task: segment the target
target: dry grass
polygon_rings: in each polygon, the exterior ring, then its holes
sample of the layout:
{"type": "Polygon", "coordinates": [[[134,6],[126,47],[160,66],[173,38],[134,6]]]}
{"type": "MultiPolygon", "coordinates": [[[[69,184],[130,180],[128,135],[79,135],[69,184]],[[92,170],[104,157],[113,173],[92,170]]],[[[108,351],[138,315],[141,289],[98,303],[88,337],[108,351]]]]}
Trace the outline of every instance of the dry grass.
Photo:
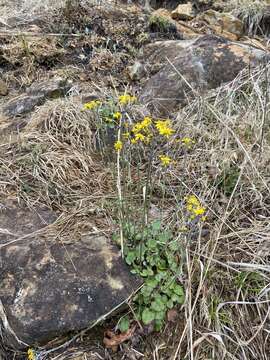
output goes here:
{"type": "Polygon", "coordinates": [[[1,145],[0,165],[1,177],[0,189],[1,193],[24,199],[29,206],[40,202],[55,210],[66,214],[81,212],[83,216],[85,212],[102,213],[106,198],[115,198],[113,174],[111,168],[105,165],[95,149],[95,128],[90,116],[82,111],[82,105],[78,102],[63,100],[49,102],[38,110],[18,137],[1,145]]]}
{"type": "Polygon", "coordinates": [[[226,9],[233,12],[233,14],[240,18],[245,24],[246,31],[249,35],[253,35],[258,33],[268,35],[270,30],[266,19],[269,18],[269,2],[262,0],[230,0],[226,5],[226,9]]]}
{"type": "MultiPolygon", "coordinates": [[[[267,359],[270,350],[268,344],[269,324],[269,219],[270,213],[269,170],[270,148],[268,79],[270,75],[270,68],[268,64],[251,72],[247,71],[239,75],[237,79],[204,97],[199,97],[178,113],[175,121],[176,135],[169,146],[177,162],[164,176],[160,176],[160,167],[156,167],[154,191],[156,205],[166,210],[164,221],[169,228],[178,229],[183,225],[183,209],[185,196],[194,192],[208,209],[208,218],[203,227],[196,228],[192,235],[179,232],[179,240],[185,250],[185,270],[180,279],[186,286],[186,303],[181,312],[186,318],[174,326],[168,325],[159,337],[150,337],[144,351],[148,358],[162,359],[167,356],[171,359],[187,358],[196,360],[208,358],[235,359],[267,359]],[[193,138],[195,143],[191,149],[184,150],[177,139],[185,136],[193,138]],[[159,203],[160,188],[166,197],[159,203]]],[[[57,100],[46,104],[37,111],[15,142],[1,144],[1,192],[22,197],[29,204],[40,202],[62,212],[57,228],[51,229],[50,237],[60,232],[63,237],[93,230],[105,231],[112,227],[111,216],[116,207],[116,184],[111,165],[103,161],[96,149],[96,118],[81,110],[81,104],[74,100],[57,100]],[[109,199],[109,208],[105,203],[109,199]]],[[[59,359],[68,359],[81,350],[86,359],[94,356],[92,352],[71,346],[59,355],[59,359]]],[[[58,358],[45,351],[43,359],[58,358]]],[[[113,357],[117,359],[132,349],[128,349],[113,357]]],[[[138,118],[138,109],[134,108],[134,119],[138,118]]]]}
{"type": "Polygon", "coordinates": [[[181,227],[181,217],[176,216],[175,210],[181,212],[184,197],[189,193],[195,193],[208,208],[208,221],[203,230],[193,239],[187,239],[182,235],[183,241],[186,241],[186,282],[187,300],[185,308],[186,318],[185,330],[179,337],[173,359],[185,358],[192,359],[218,358],[227,359],[267,359],[269,352],[268,338],[269,330],[269,268],[268,264],[270,252],[269,243],[269,218],[270,214],[269,179],[270,140],[269,123],[269,96],[268,91],[269,65],[251,72],[245,71],[234,81],[203,98],[199,98],[181,111],[176,119],[178,136],[190,136],[196,140],[195,148],[187,153],[175,150],[178,166],[170,171],[169,187],[171,215],[165,222],[173,224],[178,220],[181,227]]]}
{"type": "MultiPolygon", "coordinates": [[[[150,336],[142,347],[146,358],[159,359],[217,359],[252,360],[269,358],[269,288],[269,258],[270,254],[269,237],[270,198],[269,170],[270,160],[269,87],[270,65],[241,73],[237,79],[203,97],[198,97],[178,113],[175,120],[176,136],[170,144],[170,149],[177,163],[163,176],[158,165],[155,169],[154,199],[156,206],[162,208],[167,217],[163,219],[167,226],[176,230],[185,253],[185,269],[179,279],[186,287],[186,303],[181,310],[181,320],[175,325],[168,324],[159,336],[150,336]],[[208,210],[208,218],[203,227],[196,228],[192,234],[178,231],[183,225],[184,197],[190,193],[195,193],[208,210]],[[186,135],[196,141],[191,149],[183,150],[183,146],[176,140],[186,135]],[[162,201],[158,194],[164,194],[162,201]]],[[[106,162],[97,149],[97,125],[95,117],[81,110],[81,103],[73,99],[48,102],[35,113],[20,134],[9,139],[0,145],[0,194],[4,196],[15,196],[26,201],[30,207],[40,202],[60,213],[56,226],[45,230],[50,237],[75,238],[85,232],[94,231],[110,232],[113,228],[112,219],[115,215],[117,197],[115,173],[115,156],[110,157],[111,163],[106,162]]],[[[229,4],[245,22],[250,33],[257,32],[262,20],[265,2],[234,1],[229,4]]],[[[63,348],[58,356],[53,350],[43,352],[42,360],[61,359],[71,359],[81,355],[83,359],[103,358],[89,348],[71,343],[67,349],[63,348]]],[[[104,357],[118,359],[130,356],[132,346],[115,355],[103,350],[104,357]]],[[[134,109],[134,118],[139,119],[143,109],[134,109]]],[[[22,54],[13,53],[12,57],[21,60],[22,54]]],[[[40,2],[35,2],[33,10],[37,11],[40,2]]],[[[29,10],[30,2],[25,3],[29,10]]]]}

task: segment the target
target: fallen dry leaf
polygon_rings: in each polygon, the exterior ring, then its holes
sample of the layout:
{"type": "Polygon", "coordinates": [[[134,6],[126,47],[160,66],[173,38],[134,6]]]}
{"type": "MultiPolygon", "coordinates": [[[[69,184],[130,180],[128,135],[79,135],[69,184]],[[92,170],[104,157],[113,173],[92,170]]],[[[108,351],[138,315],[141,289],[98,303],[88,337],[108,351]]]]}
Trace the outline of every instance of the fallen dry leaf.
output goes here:
{"type": "Polygon", "coordinates": [[[109,330],[108,330],[105,332],[103,341],[104,345],[108,348],[111,348],[113,351],[117,350],[118,345],[130,339],[134,334],[136,327],[136,325],[135,325],[132,327],[127,331],[123,333],[117,334],[109,330]]]}
{"type": "Polygon", "coordinates": [[[178,313],[176,309],[172,309],[168,311],[167,314],[167,320],[170,322],[176,322],[178,315],[178,313]]]}

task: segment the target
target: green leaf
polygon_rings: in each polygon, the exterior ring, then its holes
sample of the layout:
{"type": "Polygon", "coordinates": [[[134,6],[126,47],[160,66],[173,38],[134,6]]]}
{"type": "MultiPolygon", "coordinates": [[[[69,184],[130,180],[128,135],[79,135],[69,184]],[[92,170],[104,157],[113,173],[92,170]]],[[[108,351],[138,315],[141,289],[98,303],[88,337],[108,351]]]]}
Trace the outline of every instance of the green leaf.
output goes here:
{"type": "Polygon", "coordinates": [[[172,301],[176,303],[183,304],[184,300],[184,296],[180,296],[175,294],[173,294],[171,298],[172,301]]]}
{"type": "Polygon", "coordinates": [[[167,231],[163,231],[159,236],[158,238],[159,242],[164,243],[168,242],[172,237],[172,236],[171,232],[167,231]]]}
{"type": "Polygon", "coordinates": [[[152,229],[154,232],[158,232],[161,228],[161,221],[159,220],[154,221],[151,225],[152,229]]]}
{"type": "Polygon", "coordinates": [[[172,309],[174,306],[174,304],[172,300],[170,299],[167,303],[167,307],[170,309],[172,309]]]}
{"type": "Polygon", "coordinates": [[[156,320],[155,322],[155,326],[154,327],[155,331],[159,332],[160,330],[161,332],[162,326],[163,328],[164,321],[160,320],[156,320]]]}
{"type": "Polygon", "coordinates": [[[166,307],[167,306],[163,303],[162,298],[156,298],[151,304],[151,309],[152,309],[156,312],[164,311],[166,307]]]}
{"type": "Polygon", "coordinates": [[[158,281],[154,278],[149,278],[151,279],[147,279],[145,283],[145,285],[153,289],[158,285],[158,281]]]}
{"type": "Polygon", "coordinates": [[[126,263],[129,265],[131,265],[136,259],[136,255],[135,251],[129,251],[125,259],[126,263]]]}
{"type": "Polygon", "coordinates": [[[166,277],[166,272],[162,271],[160,271],[156,274],[155,279],[158,281],[160,281],[166,277]]]}
{"type": "Polygon", "coordinates": [[[155,239],[151,239],[147,241],[147,246],[151,249],[155,249],[157,245],[156,242],[156,240],[155,239]]]}
{"type": "Polygon", "coordinates": [[[118,325],[118,327],[121,332],[122,333],[128,331],[128,330],[130,326],[130,322],[128,317],[126,316],[124,317],[120,320],[120,321],[118,325]]]}
{"type": "Polygon", "coordinates": [[[170,250],[174,251],[179,250],[179,246],[178,241],[174,241],[170,243],[169,246],[170,250]]]}
{"type": "Polygon", "coordinates": [[[146,325],[150,324],[155,318],[155,312],[147,308],[143,310],[142,315],[142,322],[146,325]]]}
{"type": "Polygon", "coordinates": [[[143,287],[141,290],[141,294],[145,297],[150,297],[151,293],[152,293],[153,289],[152,287],[144,286],[143,287]]]}
{"type": "Polygon", "coordinates": [[[164,320],[166,314],[166,310],[162,310],[158,312],[156,312],[155,316],[155,320],[164,320]]]}
{"type": "Polygon", "coordinates": [[[183,289],[181,285],[175,285],[173,290],[175,294],[180,295],[178,296],[183,296],[184,294],[184,293],[183,289]]]}
{"type": "Polygon", "coordinates": [[[150,268],[146,268],[148,269],[143,269],[140,273],[141,276],[144,277],[153,276],[154,274],[153,270],[150,268]]]}

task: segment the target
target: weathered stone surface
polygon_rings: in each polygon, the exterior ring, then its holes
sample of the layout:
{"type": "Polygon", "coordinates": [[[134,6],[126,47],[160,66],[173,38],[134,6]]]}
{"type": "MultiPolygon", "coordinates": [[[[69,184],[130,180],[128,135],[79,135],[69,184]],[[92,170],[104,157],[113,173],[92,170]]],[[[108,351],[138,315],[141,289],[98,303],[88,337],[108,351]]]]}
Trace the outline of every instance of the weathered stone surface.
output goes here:
{"type": "MultiPolygon", "coordinates": [[[[70,331],[83,329],[118,306],[128,298],[131,293],[139,284],[137,279],[131,275],[129,270],[121,259],[118,249],[109,243],[103,235],[85,235],[75,242],[71,239],[63,243],[57,239],[50,240],[39,233],[29,235],[55,220],[55,214],[45,209],[38,208],[32,211],[28,210],[24,205],[20,207],[11,201],[8,205],[2,206],[0,217],[1,228],[0,245],[1,250],[0,255],[0,296],[10,328],[15,332],[22,344],[40,344],[70,331]]],[[[20,347],[17,341],[16,346],[20,347]]]]}
{"type": "Polygon", "coordinates": [[[205,21],[214,30],[216,34],[220,35],[224,35],[229,38],[231,33],[231,40],[236,40],[240,38],[244,33],[244,25],[242,21],[229,13],[222,13],[215,11],[211,9],[206,11],[196,18],[199,20],[205,21]]]}
{"type": "Polygon", "coordinates": [[[14,100],[9,101],[7,105],[5,106],[3,110],[5,115],[10,116],[19,116],[30,112],[34,110],[36,106],[39,106],[43,104],[45,100],[43,96],[21,96],[21,97],[13,99],[14,100]]]}
{"type": "Polygon", "coordinates": [[[178,5],[176,9],[172,11],[171,15],[173,19],[178,20],[192,20],[195,15],[192,3],[190,2],[186,3],[188,4],[182,4],[178,5]]]}
{"type": "Polygon", "coordinates": [[[32,96],[42,96],[51,99],[58,98],[65,95],[70,89],[72,85],[72,83],[66,79],[58,78],[56,79],[52,79],[50,80],[32,84],[27,90],[27,93],[32,96]]]}
{"type": "Polygon", "coordinates": [[[150,73],[153,74],[159,71],[168,61],[172,61],[184,50],[190,47],[197,39],[189,39],[191,40],[173,41],[175,40],[159,41],[149,44],[145,46],[143,54],[143,58],[147,60],[148,67],[150,67],[150,73]]]}
{"type": "MultiPolygon", "coordinates": [[[[254,66],[265,60],[266,56],[265,52],[259,49],[254,48],[244,44],[231,42],[216,36],[207,35],[201,37],[184,49],[180,51],[182,41],[175,41],[175,47],[179,43],[179,52],[174,59],[166,60],[160,71],[158,72],[147,81],[140,96],[140,101],[148,106],[152,111],[158,115],[167,115],[175,111],[180,107],[185,105],[188,98],[201,94],[208,90],[218,87],[222,84],[233,80],[241,70],[248,66],[254,66]]],[[[168,43],[166,41],[164,48],[166,49],[168,43]]],[[[162,48],[162,42],[159,47],[162,48]]]]}
{"type": "Polygon", "coordinates": [[[8,93],[8,88],[5,82],[1,79],[0,80],[0,96],[6,96],[8,93]]]}
{"type": "Polygon", "coordinates": [[[128,67],[128,74],[131,80],[135,81],[138,80],[142,79],[145,75],[145,69],[142,63],[136,61],[132,66],[128,67]]]}
{"type": "Polygon", "coordinates": [[[38,106],[44,104],[47,99],[54,99],[65,95],[69,91],[71,87],[71,83],[66,80],[60,79],[51,79],[53,80],[46,81],[39,83],[35,83],[28,88],[25,95],[22,95],[21,97],[13,99],[4,107],[3,111],[5,115],[10,116],[19,116],[28,113],[32,111],[38,106]]]}

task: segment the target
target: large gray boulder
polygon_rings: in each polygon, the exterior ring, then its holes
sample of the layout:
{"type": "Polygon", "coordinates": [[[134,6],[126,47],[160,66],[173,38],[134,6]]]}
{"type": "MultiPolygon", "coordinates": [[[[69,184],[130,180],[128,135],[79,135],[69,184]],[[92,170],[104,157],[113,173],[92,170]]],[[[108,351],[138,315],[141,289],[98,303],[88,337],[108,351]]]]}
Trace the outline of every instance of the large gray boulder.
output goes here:
{"type": "Polygon", "coordinates": [[[52,79],[45,81],[32,84],[26,91],[26,93],[19,97],[12,99],[5,105],[3,109],[3,113],[8,116],[13,117],[24,115],[32,111],[37,107],[45,103],[49,99],[55,99],[67,95],[72,86],[72,83],[66,79],[58,78],[56,79],[52,79]]]}
{"type": "Polygon", "coordinates": [[[242,43],[231,42],[223,38],[211,35],[200,36],[197,40],[191,40],[163,42],[151,46],[153,51],[156,45],[156,50],[149,53],[149,48],[146,48],[146,63],[150,69],[157,67],[157,72],[145,83],[140,96],[140,101],[147,106],[152,112],[158,116],[166,116],[171,113],[176,112],[179,107],[186,105],[189,99],[195,96],[204,94],[208,90],[216,88],[224,83],[230,82],[238,75],[240,71],[247,67],[253,67],[267,60],[266,53],[262,50],[247,45],[242,43]]]}
{"type": "Polygon", "coordinates": [[[79,330],[87,327],[108,314],[124,302],[139,285],[139,281],[132,274],[121,258],[118,248],[114,246],[101,234],[86,234],[78,239],[63,239],[49,235],[50,231],[46,226],[54,222],[56,218],[55,214],[44,208],[29,210],[24,206],[20,206],[12,200],[2,206],[0,213],[1,230],[0,235],[0,328],[8,344],[15,348],[44,343],[53,338],[74,330],[79,330]]]}

